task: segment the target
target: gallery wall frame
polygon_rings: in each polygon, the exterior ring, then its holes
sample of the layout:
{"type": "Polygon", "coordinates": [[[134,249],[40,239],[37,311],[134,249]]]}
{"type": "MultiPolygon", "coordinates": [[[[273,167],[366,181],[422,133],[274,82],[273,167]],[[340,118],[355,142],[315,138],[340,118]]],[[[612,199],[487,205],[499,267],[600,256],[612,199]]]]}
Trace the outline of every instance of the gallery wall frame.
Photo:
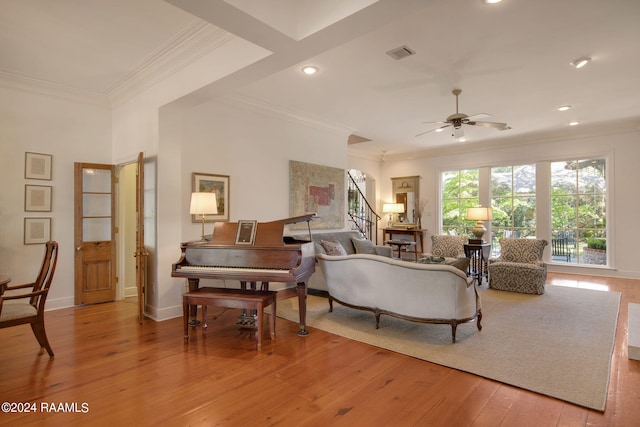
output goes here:
{"type": "Polygon", "coordinates": [[[25,199],[24,210],[27,212],[51,212],[52,196],[52,186],[33,185],[25,184],[25,199]]]}
{"type": "Polygon", "coordinates": [[[35,244],[43,244],[50,240],[51,240],[51,218],[24,218],[24,245],[35,244]]]}
{"type": "MultiPolygon", "coordinates": [[[[218,214],[205,215],[204,222],[210,222],[229,221],[230,199],[230,177],[226,175],[213,174],[194,172],[192,174],[192,192],[215,192],[217,200],[218,214]]],[[[191,215],[193,224],[202,222],[201,216],[197,215],[191,215]]]]}
{"type": "Polygon", "coordinates": [[[25,179],[52,180],[52,155],[39,153],[27,152],[25,154],[25,179]]]}

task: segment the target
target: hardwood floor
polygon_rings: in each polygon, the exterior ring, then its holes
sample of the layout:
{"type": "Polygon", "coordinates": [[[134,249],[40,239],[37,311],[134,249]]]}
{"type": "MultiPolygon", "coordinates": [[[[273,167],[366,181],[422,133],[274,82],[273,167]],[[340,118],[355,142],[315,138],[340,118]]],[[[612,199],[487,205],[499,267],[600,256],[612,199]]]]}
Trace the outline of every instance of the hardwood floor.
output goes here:
{"type": "Polygon", "coordinates": [[[265,337],[263,351],[257,353],[255,336],[234,326],[238,310],[209,309],[218,318],[209,322],[208,332],[194,331],[189,345],[183,342],[181,318],[160,322],[147,320],[140,326],[136,321],[136,302],[128,301],[73,308],[48,312],[46,318],[48,336],[56,356],[53,360],[38,354],[38,344],[28,326],[0,330],[0,401],[35,404],[37,413],[1,413],[0,425],[141,425],[199,425],[376,426],[640,426],[640,362],[627,359],[627,307],[629,302],[640,303],[640,280],[554,274],[549,273],[548,283],[605,289],[621,292],[622,296],[606,411],[601,413],[469,374],[369,346],[311,328],[308,337],[297,337],[297,324],[278,318],[276,343],[265,337]],[[73,411],[43,412],[43,405],[61,410],[60,403],[73,411]]]}

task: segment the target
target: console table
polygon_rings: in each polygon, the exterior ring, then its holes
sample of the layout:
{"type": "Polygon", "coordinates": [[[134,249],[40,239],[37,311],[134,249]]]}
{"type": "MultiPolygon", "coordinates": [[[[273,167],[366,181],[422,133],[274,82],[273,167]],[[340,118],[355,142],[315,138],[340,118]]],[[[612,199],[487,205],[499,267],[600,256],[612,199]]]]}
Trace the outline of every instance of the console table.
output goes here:
{"type": "Polygon", "coordinates": [[[415,245],[415,259],[417,262],[420,254],[424,252],[423,246],[424,234],[428,231],[425,229],[421,229],[391,228],[386,228],[382,230],[384,231],[383,240],[394,240],[392,235],[407,235],[411,237],[415,245]],[[419,252],[418,251],[418,244],[419,246],[419,252]]]}
{"type": "Polygon", "coordinates": [[[478,278],[478,284],[481,285],[484,276],[488,281],[488,273],[487,264],[491,251],[491,244],[482,242],[483,243],[468,243],[464,244],[464,248],[465,256],[471,259],[469,266],[469,274],[478,278]]]}

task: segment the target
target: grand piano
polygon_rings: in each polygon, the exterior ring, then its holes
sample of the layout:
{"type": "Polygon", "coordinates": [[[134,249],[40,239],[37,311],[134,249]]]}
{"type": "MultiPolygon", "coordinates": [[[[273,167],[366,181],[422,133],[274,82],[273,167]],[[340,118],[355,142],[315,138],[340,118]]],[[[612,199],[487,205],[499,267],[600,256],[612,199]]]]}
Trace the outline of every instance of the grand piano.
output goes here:
{"type": "Polygon", "coordinates": [[[290,298],[297,295],[299,304],[299,328],[298,335],[303,336],[307,335],[306,324],[306,298],[307,292],[306,283],[315,270],[315,257],[313,242],[290,239],[284,237],[284,225],[306,221],[310,230],[309,222],[316,214],[310,214],[270,222],[256,223],[252,243],[246,243],[242,238],[239,242],[239,235],[245,231],[238,229],[240,223],[226,222],[215,222],[213,235],[207,240],[181,243],[182,254],[180,259],[172,265],[171,277],[187,278],[190,291],[198,289],[200,279],[239,280],[242,289],[247,289],[247,283],[254,289],[260,281],[261,288],[267,290],[270,282],[296,283],[297,287],[278,291],[278,299],[290,298]]]}

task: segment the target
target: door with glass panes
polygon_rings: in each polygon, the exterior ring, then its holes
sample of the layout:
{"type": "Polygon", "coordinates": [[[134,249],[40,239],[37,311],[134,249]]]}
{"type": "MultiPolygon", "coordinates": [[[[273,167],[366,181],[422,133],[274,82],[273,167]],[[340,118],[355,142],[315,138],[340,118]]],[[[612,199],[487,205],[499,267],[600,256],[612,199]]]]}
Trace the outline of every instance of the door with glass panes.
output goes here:
{"type": "Polygon", "coordinates": [[[115,178],[113,165],[86,163],[75,163],[74,180],[74,205],[75,289],[75,304],[92,304],[115,300],[116,291],[115,256],[115,228],[114,224],[115,210],[115,178]]]}

